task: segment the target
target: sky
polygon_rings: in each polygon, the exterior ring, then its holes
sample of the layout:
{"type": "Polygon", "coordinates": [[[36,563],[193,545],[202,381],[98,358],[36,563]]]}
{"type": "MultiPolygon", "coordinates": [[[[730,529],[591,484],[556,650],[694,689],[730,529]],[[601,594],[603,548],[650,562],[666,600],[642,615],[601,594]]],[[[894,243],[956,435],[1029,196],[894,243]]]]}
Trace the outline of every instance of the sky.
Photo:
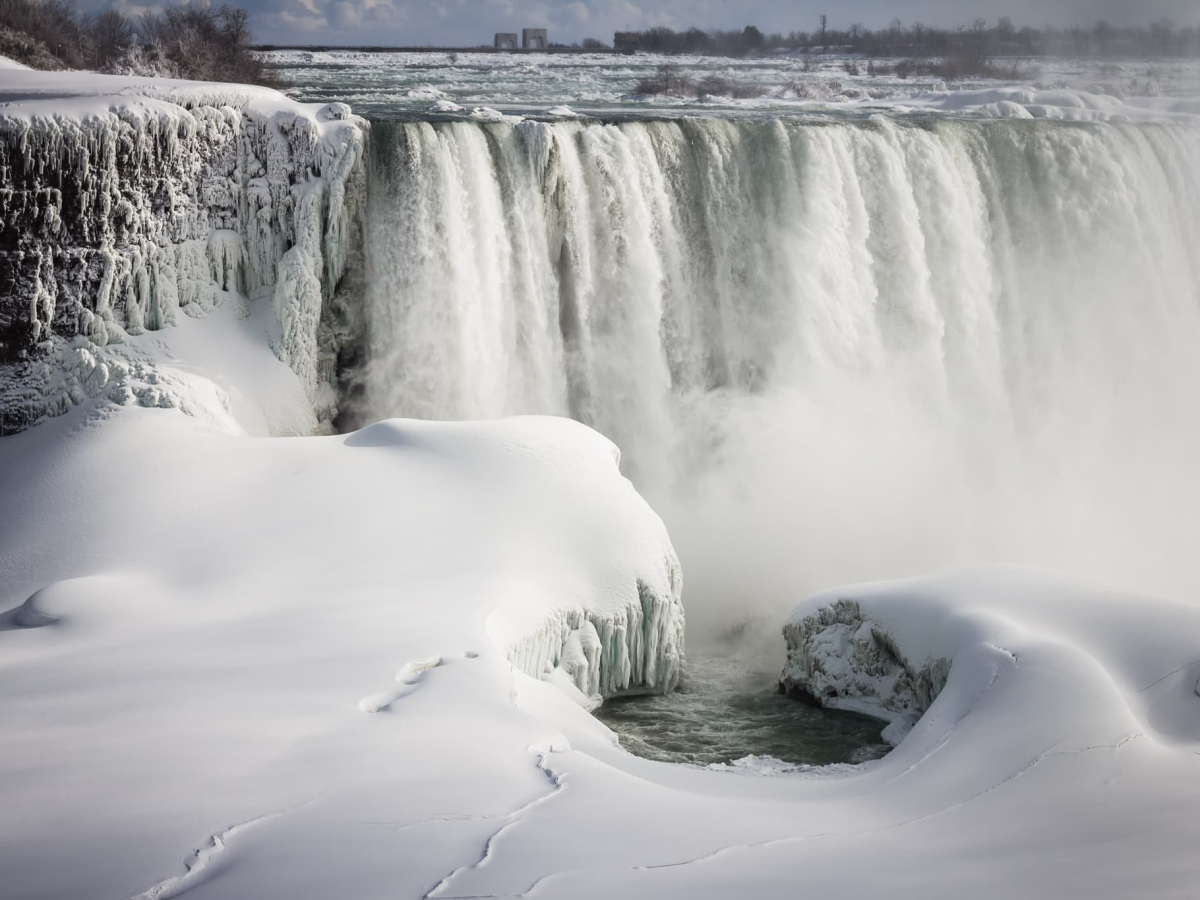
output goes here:
{"type": "MultiPolygon", "coordinates": [[[[1168,18],[1182,25],[1200,25],[1200,4],[1195,0],[896,0],[841,0],[835,3],[818,0],[230,0],[252,11],[251,24],[258,41],[276,43],[470,46],[491,43],[495,31],[519,32],[522,27],[548,27],[551,41],[569,43],[593,36],[609,42],[615,30],[639,30],[655,26],[739,29],[752,23],[765,32],[815,30],[822,12],[828,13],[830,27],[845,27],[857,21],[869,27],[886,26],[892,19],[951,27],[981,17],[992,20],[1007,14],[1018,25],[1088,24],[1103,18],[1114,24],[1138,24],[1168,18]]],[[[92,9],[113,5],[135,14],[145,8],[145,0],[83,0],[81,0],[81,5],[92,9]]]]}

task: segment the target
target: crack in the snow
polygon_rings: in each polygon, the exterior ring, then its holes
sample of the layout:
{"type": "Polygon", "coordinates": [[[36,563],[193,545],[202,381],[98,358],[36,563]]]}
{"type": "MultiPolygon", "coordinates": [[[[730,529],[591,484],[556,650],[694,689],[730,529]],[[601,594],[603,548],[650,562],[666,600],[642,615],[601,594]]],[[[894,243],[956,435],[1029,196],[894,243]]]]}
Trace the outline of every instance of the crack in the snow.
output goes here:
{"type": "Polygon", "coordinates": [[[228,841],[241,832],[258,824],[295,811],[311,803],[311,799],[294,806],[260,815],[209,835],[204,846],[193,850],[190,860],[184,860],[185,874],[165,879],[131,898],[131,900],[169,900],[180,895],[195,885],[216,856],[226,849],[228,841]]]}
{"type": "MultiPolygon", "coordinates": [[[[958,725],[974,709],[1006,672],[996,665],[993,669],[992,675],[988,682],[979,693],[964,714],[957,719],[931,749],[904,769],[887,780],[881,787],[885,787],[899,780],[926,762],[937,753],[941,751],[949,741],[958,725]]],[[[999,652],[1010,658],[1012,662],[1012,669],[1008,672],[1015,672],[1019,662],[1019,656],[1014,652],[994,644],[987,644],[990,648],[999,652]]],[[[926,725],[931,725],[937,719],[930,719],[926,725]]]]}
{"type": "MultiPolygon", "coordinates": [[[[1114,744],[1100,744],[1069,750],[1051,750],[1038,755],[1025,766],[993,785],[960,801],[922,815],[875,829],[864,831],[839,833],[829,832],[781,837],[765,841],[731,845],[688,859],[674,862],[631,866],[627,870],[637,872],[682,867],[705,862],[731,852],[766,848],[782,844],[807,842],[826,838],[876,835],[928,820],[966,805],[999,789],[1006,784],[1023,775],[1049,757],[1075,755],[1098,750],[1117,750],[1134,740],[1146,736],[1141,731],[1127,735],[1114,744]]],[[[468,900],[479,900],[505,897],[526,898],[543,882],[579,869],[548,873],[538,878],[529,888],[519,894],[479,895],[468,900]]]]}
{"type": "Polygon", "coordinates": [[[1182,665],[1166,674],[1142,688],[1136,690],[1132,693],[1139,694],[1145,692],[1156,686],[1171,677],[1185,670],[1194,665],[1200,663],[1200,657],[1182,665]]]}
{"type": "Polygon", "coordinates": [[[520,817],[531,809],[547,801],[566,787],[562,779],[547,767],[548,758],[553,748],[539,754],[537,766],[546,776],[552,787],[549,792],[534,798],[515,810],[498,817],[505,821],[486,841],[482,855],[474,862],[457,868],[442,878],[423,895],[423,900],[432,900],[436,898],[443,900],[478,900],[513,895],[477,894],[445,894],[440,892],[449,887],[450,883],[461,874],[476,870],[487,863],[493,856],[496,843],[503,834],[520,821],[520,817]]]}

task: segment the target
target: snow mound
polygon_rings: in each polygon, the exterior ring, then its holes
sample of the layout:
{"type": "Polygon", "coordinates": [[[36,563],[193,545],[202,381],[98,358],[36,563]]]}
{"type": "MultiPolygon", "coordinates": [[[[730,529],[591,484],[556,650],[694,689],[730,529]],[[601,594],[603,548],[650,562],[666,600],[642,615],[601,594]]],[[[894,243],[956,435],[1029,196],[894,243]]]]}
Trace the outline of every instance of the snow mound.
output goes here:
{"type": "Polygon", "coordinates": [[[916,730],[942,739],[948,727],[972,713],[1000,678],[1027,680],[1030,690],[1004,714],[1030,738],[1050,740],[1068,723],[1090,710],[1092,728],[1169,742],[1200,740],[1200,709],[1191,689],[1200,673],[1200,608],[1148,597],[1134,597],[1036,572],[1017,569],[989,569],[944,576],[843,588],[816,595],[798,606],[783,628],[788,654],[780,685],[813,703],[872,714],[896,725],[885,736],[897,743],[923,713],[916,730]]]}
{"type": "Polygon", "coordinates": [[[463,111],[463,107],[458,104],[446,99],[439,99],[429,107],[429,112],[440,113],[455,113],[463,111]]]}
{"type": "Polygon", "coordinates": [[[510,115],[504,113],[496,109],[489,107],[475,107],[470,114],[471,118],[484,121],[506,122],[512,124],[516,124],[523,121],[523,117],[510,115]]]}
{"type": "MultiPolygon", "coordinates": [[[[0,704],[6,724],[0,776],[11,788],[0,821],[6,848],[5,886],[20,896],[133,896],[182,873],[181,854],[235,824],[302,808],[318,794],[335,804],[403,790],[407,809],[446,802],[438,767],[458,757],[467,774],[493,768],[495,800],[540,792],[546,781],[527,749],[546,731],[509,698],[517,684],[536,683],[555,693],[564,672],[574,680],[567,694],[670,689],[683,662],[679,567],[662,523],[619,472],[615,446],[569,419],[521,418],[482,423],[387,421],[346,436],[256,440],[222,434],[175,410],[120,408],[82,428],[79,410],[0,441],[1,609],[10,610],[0,625],[0,704]],[[110,860],[103,870],[46,865],[64,848],[110,860]],[[85,758],[88,787],[78,793],[61,788],[85,758]],[[466,759],[479,749],[492,761],[482,769],[466,759]],[[119,796],[121,825],[104,824],[119,796]],[[54,739],[66,721],[75,737],[54,739]]],[[[233,854],[244,835],[216,849],[233,854]]]]}

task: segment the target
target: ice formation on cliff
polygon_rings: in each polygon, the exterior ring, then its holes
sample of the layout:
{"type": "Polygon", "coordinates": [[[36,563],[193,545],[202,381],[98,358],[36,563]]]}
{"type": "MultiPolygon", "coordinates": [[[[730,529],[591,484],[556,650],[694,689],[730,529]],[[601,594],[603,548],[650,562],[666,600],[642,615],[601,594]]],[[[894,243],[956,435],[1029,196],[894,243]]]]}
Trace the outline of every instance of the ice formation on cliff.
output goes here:
{"type": "Polygon", "coordinates": [[[552,610],[540,627],[522,632],[509,646],[506,654],[514,666],[537,679],[561,671],[572,685],[591,703],[632,689],[663,693],[675,689],[681,676],[684,654],[684,617],[681,599],[681,572],[673,554],[667,556],[668,591],[665,597],[641,580],[619,608],[588,612],[566,607],[552,610]]]}
{"type": "Polygon", "coordinates": [[[115,348],[132,338],[176,323],[180,312],[201,317],[218,304],[271,301],[278,323],[272,349],[299,375],[317,420],[329,421],[335,412],[331,300],[352,251],[362,193],[365,123],[351,116],[346,105],[303,106],[264,89],[94,76],[82,87],[77,76],[48,73],[9,74],[0,88],[0,203],[0,361],[6,379],[0,402],[4,431],[12,431],[71,406],[83,395],[137,391],[123,380],[131,361],[115,348]],[[99,361],[81,373],[81,353],[99,361]]]}

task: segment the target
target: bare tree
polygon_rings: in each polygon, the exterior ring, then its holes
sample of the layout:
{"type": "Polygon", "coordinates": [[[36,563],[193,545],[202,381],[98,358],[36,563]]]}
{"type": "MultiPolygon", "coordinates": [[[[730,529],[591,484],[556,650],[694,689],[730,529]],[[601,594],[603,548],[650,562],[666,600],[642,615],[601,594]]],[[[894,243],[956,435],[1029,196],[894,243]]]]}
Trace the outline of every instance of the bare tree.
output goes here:
{"type": "Polygon", "coordinates": [[[136,35],[134,24],[122,13],[115,9],[110,9],[91,18],[87,23],[87,29],[90,33],[92,42],[92,65],[101,70],[105,70],[112,66],[133,45],[136,35]]]}

